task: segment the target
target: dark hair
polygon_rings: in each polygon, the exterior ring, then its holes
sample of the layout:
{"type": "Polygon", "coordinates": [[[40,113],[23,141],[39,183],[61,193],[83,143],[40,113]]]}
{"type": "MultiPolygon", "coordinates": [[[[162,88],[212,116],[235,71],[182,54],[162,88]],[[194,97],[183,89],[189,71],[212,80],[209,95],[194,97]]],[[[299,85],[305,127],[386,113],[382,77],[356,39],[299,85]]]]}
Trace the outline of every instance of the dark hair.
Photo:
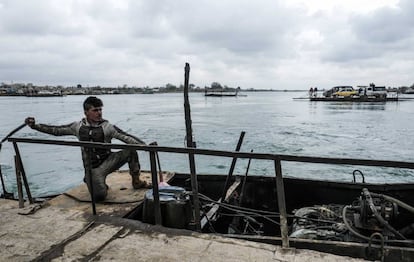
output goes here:
{"type": "Polygon", "coordinates": [[[90,109],[92,107],[102,107],[103,105],[103,104],[102,100],[94,96],[90,96],[84,101],[83,106],[84,110],[86,111],[90,109]]]}

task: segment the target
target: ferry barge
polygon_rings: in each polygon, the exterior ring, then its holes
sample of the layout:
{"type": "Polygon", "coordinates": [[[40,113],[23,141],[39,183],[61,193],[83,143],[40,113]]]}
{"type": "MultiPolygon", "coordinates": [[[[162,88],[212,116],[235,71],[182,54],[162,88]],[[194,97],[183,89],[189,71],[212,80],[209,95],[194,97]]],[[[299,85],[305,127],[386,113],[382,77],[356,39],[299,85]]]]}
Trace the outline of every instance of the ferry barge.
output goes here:
{"type": "Polygon", "coordinates": [[[368,86],[358,86],[356,90],[351,86],[336,86],[326,91],[324,91],[322,96],[319,96],[317,91],[316,93],[312,88],[309,92],[309,97],[310,101],[314,101],[345,102],[376,102],[399,101],[397,92],[388,92],[384,86],[375,86],[374,82],[368,86]]]}
{"type": "Polygon", "coordinates": [[[393,97],[387,97],[381,98],[373,96],[349,96],[347,97],[340,96],[336,97],[310,97],[309,100],[312,101],[316,101],[337,102],[384,102],[399,101],[399,99],[397,96],[393,97]]]}

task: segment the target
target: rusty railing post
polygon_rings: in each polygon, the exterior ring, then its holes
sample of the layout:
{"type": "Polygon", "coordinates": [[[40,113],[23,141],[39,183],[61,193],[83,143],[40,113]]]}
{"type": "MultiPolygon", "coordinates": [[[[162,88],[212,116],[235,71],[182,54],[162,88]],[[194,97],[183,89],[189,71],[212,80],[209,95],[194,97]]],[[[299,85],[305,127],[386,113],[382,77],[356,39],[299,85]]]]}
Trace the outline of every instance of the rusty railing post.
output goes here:
{"type": "Polygon", "coordinates": [[[32,204],[34,203],[30,190],[26,175],[20,153],[16,142],[13,142],[13,146],[15,150],[17,163],[19,167],[20,178],[23,179],[24,187],[25,185],[26,194],[28,198],[30,204],[32,204]]]}
{"type": "Polygon", "coordinates": [[[19,208],[23,208],[24,206],[23,192],[22,185],[21,176],[20,165],[17,156],[14,156],[15,165],[16,177],[17,188],[18,192],[19,208]]]}
{"type": "Polygon", "coordinates": [[[282,241],[282,248],[289,248],[288,232],[287,215],[285,197],[284,186],[282,174],[281,163],[280,159],[278,159],[274,161],[276,174],[276,178],[277,196],[279,210],[280,216],[280,226],[282,241]]]}
{"type": "Polygon", "coordinates": [[[150,151],[150,156],[151,174],[153,190],[154,206],[155,225],[161,225],[162,223],[161,211],[159,195],[159,191],[157,175],[156,157],[154,151],[150,151]]]}
{"type": "Polygon", "coordinates": [[[88,159],[87,168],[86,172],[88,173],[88,179],[90,191],[91,200],[93,215],[95,215],[97,214],[96,207],[96,202],[94,193],[94,189],[92,173],[92,162],[91,155],[92,151],[91,147],[86,147],[88,148],[84,148],[84,150],[87,150],[88,159]]]}

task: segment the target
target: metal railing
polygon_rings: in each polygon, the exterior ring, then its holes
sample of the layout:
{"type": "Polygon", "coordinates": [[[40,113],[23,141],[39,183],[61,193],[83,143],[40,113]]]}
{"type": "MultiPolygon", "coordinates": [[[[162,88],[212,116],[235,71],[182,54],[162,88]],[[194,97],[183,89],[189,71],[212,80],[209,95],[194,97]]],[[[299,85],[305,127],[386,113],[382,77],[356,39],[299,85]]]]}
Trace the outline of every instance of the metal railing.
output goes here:
{"type": "MultiPolygon", "coordinates": [[[[372,160],[344,158],[312,157],[308,156],[298,156],[278,154],[227,151],[203,149],[191,148],[184,148],[157,146],[126,144],[114,144],[90,142],[57,140],[18,138],[10,138],[7,140],[13,143],[16,153],[16,178],[21,187],[18,186],[19,203],[23,203],[23,198],[21,182],[22,177],[30,200],[32,204],[31,196],[17,143],[23,143],[70,146],[88,148],[125,149],[148,152],[150,161],[152,183],[153,187],[155,224],[161,225],[161,210],[159,198],[159,191],[157,177],[156,153],[160,152],[193,155],[200,155],[226,157],[237,159],[246,159],[269,160],[274,161],[276,181],[277,198],[280,216],[280,226],[282,242],[282,247],[289,248],[287,216],[281,161],[312,163],[350,165],[385,167],[397,168],[414,169],[414,163],[410,162],[398,161],[372,160]]],[[[95,202],[91,194],[93,213],[96,215],[95,202]]],[[[198,207],[198,198],[194,198],[194,205],[198,207]]],[[[200,225],[200,221],[195,221],[196,225],[200,225]]],[[[194,217],[200,217],[199,214],[194,217]]]]}

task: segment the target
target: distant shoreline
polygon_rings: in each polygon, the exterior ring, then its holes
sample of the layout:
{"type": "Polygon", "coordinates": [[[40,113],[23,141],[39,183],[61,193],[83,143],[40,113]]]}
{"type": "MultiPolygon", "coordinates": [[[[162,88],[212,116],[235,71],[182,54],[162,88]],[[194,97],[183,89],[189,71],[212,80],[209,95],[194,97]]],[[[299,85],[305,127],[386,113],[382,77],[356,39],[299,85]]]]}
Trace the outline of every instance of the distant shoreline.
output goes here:
{"type": "MultiPolygon", "coordinates": [[[[75,95],[73,96],[82,95],[114,95],[137,94],[144,94],[148,95],[155,94],[178,93],[180,93],[184,92],[180,90],[178,91],[160,91],[162,92],[157,91],[149,93],[145,92],[120,92],[90,91],[86,91],[82,93],[78,93],[62,92],[62,95],[41,95],[21,93],[0,93],[0,96],[19,97],[57,97],[70,96],[75,95]]],[[[240,93],[259,92],[308,92],[305,90],[285,90],[265,89],[250,89],[246,90],[241,90],[240,93]]],[[[188,92],[193,93],[203,93],[204,91],[205,90],[199,91],[201,90],[191,90],[188,92]]]]}

